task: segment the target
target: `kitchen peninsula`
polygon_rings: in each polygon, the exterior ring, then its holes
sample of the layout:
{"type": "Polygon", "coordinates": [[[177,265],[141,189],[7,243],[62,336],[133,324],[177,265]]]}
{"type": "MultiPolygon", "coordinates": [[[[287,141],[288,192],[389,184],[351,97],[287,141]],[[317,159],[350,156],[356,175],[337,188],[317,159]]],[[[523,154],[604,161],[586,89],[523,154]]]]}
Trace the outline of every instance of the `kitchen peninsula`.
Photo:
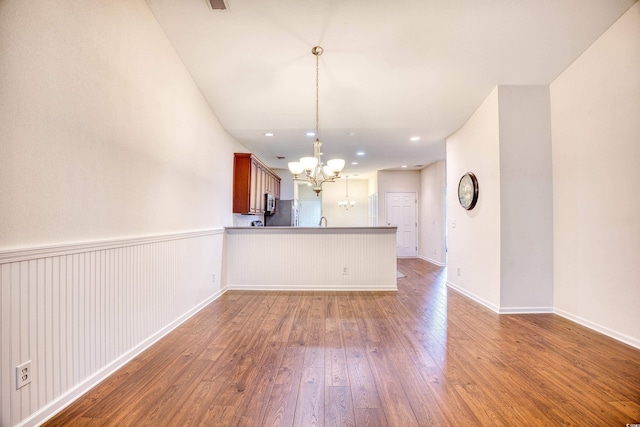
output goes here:
{"type": "Polygon", "coordinates": [[[278,290],[301,291],[317,290],[330,291],[397,291],[396,227],[227,227],[225,231],[226,247],[226,282],[230,290],[278,290]]]}

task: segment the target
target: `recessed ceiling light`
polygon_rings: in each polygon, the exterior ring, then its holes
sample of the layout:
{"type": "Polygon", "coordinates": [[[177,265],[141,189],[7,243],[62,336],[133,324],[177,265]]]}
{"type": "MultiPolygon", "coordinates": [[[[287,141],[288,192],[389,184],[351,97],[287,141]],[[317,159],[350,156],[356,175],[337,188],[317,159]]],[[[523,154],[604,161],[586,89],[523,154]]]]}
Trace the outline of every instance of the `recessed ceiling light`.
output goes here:
{"type": "Polygon", "coordinates": [[[409,139],[412,141],[416,141],[420,140],[420,137],[418,136],[414,136],[409,139]]]}
{"type": "Polygon", "coordinates": [[[270,137],[274,136],[274,133],[270,132],[266,132],[268,133],[264,133],[265,136],[270,137]]]}
{"type": "Polygon", "coordinates": [[[316,135],[315,132],[310,132],[312,131],[308,132],[307,131],[306,136],[314,136],[316,135]]]}
{"type": "Polygon", "coordinates": [[[362,151],[360,151],[356,153],[358,156],[362,156],[366,154],[362,151]]]}
{"type": "Polygon", "coordinates": [[[353,162],[350,164],[354,165],[358,165],[358,162],[353,162]]]}
{"type": "Polygon", "coordinates": [[[351,131],[352,132],[348,132],[347,135],[352,137],[353,136],[357,135],[356,134],[355,132],[351,131]]]}
{"type": "Polygon", "coordinates": [[[401,168],[407,168],[407,165],[402,165],[401,168]]]}

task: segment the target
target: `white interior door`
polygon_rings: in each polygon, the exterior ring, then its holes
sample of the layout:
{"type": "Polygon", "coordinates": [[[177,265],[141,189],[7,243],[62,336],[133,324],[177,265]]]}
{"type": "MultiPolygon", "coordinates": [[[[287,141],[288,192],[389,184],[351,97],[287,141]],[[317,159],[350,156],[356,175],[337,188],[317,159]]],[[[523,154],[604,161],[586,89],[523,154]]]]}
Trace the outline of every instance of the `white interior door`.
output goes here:
{"type": "Polygon", "coordinates": [[[394,192],[392,193],[386,193],[386,213],[388,226],[397,226],[397,257],[417,257],[417,224],[416,220],[417,200],[416,192],[394,192]]]}

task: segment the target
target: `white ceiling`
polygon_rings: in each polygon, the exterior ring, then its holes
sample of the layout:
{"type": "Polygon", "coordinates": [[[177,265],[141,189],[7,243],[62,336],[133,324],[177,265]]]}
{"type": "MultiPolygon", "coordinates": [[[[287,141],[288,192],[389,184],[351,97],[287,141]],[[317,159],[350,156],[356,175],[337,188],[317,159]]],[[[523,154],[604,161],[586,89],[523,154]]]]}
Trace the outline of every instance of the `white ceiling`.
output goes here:
{"type": "Polygon", "coordinates": [[[460,128],[496,85],[544,85],[550,83],[636,1],[633,0],[227,0],[227,11],[212,11],[205,0],[147,0],[148,4],[225,129],[272,168],[287,168],[286,163],[312,153],[312,138],[304,135],[315,127],[315,58],[310,49],[317,44],[325,48],[320,60],[320,132],[325,160],[336,157],[347,159],[346,174],[364,176],[376,170],[428,164],[445,157],[444,139],[460,128]],[[367,154],[359,158],[355,153],[361,149],[367,154]],[[276,133],[272,138],[264,136],[265,131],[276,133]],[[420,141],[410,142],[411,136],[420,136],[420,141]]]}

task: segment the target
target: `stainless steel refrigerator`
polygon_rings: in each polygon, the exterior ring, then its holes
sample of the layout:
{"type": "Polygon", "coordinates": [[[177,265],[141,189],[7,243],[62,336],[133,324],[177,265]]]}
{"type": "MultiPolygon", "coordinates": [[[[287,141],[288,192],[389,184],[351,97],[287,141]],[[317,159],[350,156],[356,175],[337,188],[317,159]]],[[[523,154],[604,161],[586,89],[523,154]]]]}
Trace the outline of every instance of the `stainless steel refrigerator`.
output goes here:
{"type": "Polygon", "coordinates": [[[265,226],[269,227],[272,226],[298,226],[297,203],[293,200],[276,200],[276,210],[274,214],[269,216],[265,215],[265,226]]]}

